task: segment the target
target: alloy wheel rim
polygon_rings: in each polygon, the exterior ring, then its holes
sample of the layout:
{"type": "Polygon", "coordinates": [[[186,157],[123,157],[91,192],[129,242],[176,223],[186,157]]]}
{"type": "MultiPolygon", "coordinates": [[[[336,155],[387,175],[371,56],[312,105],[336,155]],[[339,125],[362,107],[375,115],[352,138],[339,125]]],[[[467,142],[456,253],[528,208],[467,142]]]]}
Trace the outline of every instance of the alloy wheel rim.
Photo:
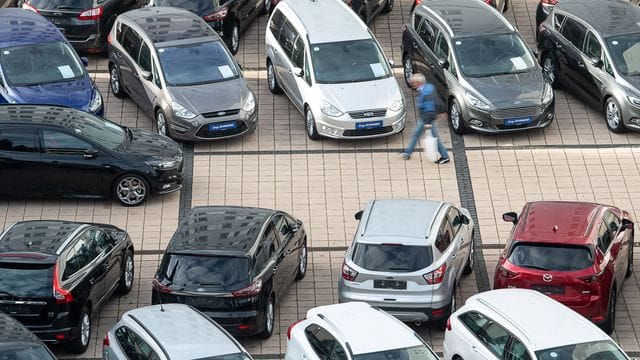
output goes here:
{"type": "Polygon", "coordinates": [[[407,83],[408,84],[410,83],[411,77],[413,74],[412,62],[410,58],[406,58],[405,61],[404,66],[405,80],[407,83]]]}
{"type": "Polygon", "coordinates": [[[546,57],[543,66],[544,72],[548,79],[551,83],[554,83],[555,79],[555,67],[550,57],[546,57]]]}
{"type": "Polygon", "coordinates": [[[314,133],[314,122],[313,117],[310,110],[308,110],[307,113],[306,117],[307,129],[309,136],[312,136],[314,133]]]}
{"type": "Polygon", "coordinates": [[[113,68],[112,66],[110,79],[111,81],[111,87],[112,91],[114,94],[119,92],[119,80],[118,76],[117,71],[114,66],[113,68]]]}
{"type": "Polygon", "coordinates": [[[125,268],[125,287],[130,288],[132,284],[133,278],[133,271],[134,267],[133,260],[131,256],[128,256],[126,261],[125,268]]]}
{"type": "Polygon", "coordinates": [[[610,127],[614,129],[618,127],[619,123],[619,117],[620,117],[617,105],[612,101],[607,102],[607,109],[606,113],[607,121],[608,122],[610,127]]]}
{"type": "Polygon", "coordinates": [[[274,316],[273,302],[271,300],[268,305],[267,314],[267,330],[270,334],[273,328],[274,316]]]}
{"type": "Polygon", "coordinates": [[[451,111],[451,119],[452,125],[454,129],[458,129],[459,128],[460,120],[460,114],[458,108],[458,106],[455,102],[452,106],[451,111]]]}
{"type": "Polygon", "coordinates": [[[303,274],[305,273],[307,265],[307,250],[306,246],[304,246],[301,251],[299,267],[300,273],[303,274]]]}
{"type": "Polygon", "coordinates": [[[268,74],[268,78],[269,86],[271,90],[275,89],[275,76],[273,68],[274,67],[270,64],[269,63],[267,70],[268,74]]]}
{"type": "Polygon", "coordinates": [[[166,120],[164,115],[162,112],[158,112],[158,113],[156,117],[157,133],[160,135],[166,136],[166,120]]]}
{"type": "Polygon", "coordinates": [[[238,24],[234,25],[232,32],[231,40],[231,44],[234,52],[236,52],[238,48],[239,44],[239,30],[237,25],[238,24]]]}
{"type": "Polygon", "coordinates": [[[91,327],[89,315],[85,313],[83,316],[81,324],[81,342],[83,346],[87,346],[90,336],[91,327]]]}
{"type": "Polygon", "coordinates": [[[129,176],[124,178],[118,183],[117,188],[117,195],[120,201],[126,204],[130,205],[134,205],[139,203],[143,201],[146,195],[146,187],[144,183],[140,178],[133,176],[129,176]]]}

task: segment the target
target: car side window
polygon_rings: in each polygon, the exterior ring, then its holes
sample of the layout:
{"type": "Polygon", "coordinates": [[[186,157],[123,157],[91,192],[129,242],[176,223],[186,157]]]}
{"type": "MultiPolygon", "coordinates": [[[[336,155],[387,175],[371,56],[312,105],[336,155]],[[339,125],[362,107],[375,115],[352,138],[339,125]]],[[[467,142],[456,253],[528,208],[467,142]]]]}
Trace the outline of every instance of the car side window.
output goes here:
{"type": "Polygon", "coordinates": [[[265,248],[269,250],[267,253],[269,258],[276,253],[280,246],[277,235],[276,235],[273,223],[270,223],[264,234],[262,243],[265,248]]]}
{"type": "Polygon", "coordinates": [[[453,236],[453,231],[449,222],[446,218],[445,218],[439,230],[435,243],[436,248],[442,253],[446,251],[450,244],[452,240],[453,236]]]}
{"type": "Polygon", "coordinates": [[[562,25],[564,20],[567,17],[561,14],[554,14],[554,25],[555,29],[559,31],[562,25]]]}
{"type": "Polygon", "coordinates": [[[424,19],[424,17],[416,12],[414,12],[413,17],[413,29],[417,31],[419,33],[420,26],[424,19]]]}
{"type": "Polygon", "coordinates": [[[116,339],[129,360],[159,360],[159,357],[148,343],[143,340],[137,333],[123,326],[115,330],[116,339]]]}
{"type": "Polygon", "coordinates": [[[153,81],[156,86],[161,89],[162,89],[162,85],[160,77],[157,66],[155,60],[152,60],[152,69],[153,81]]]}
{"type": "Polygon", "coordinates": [[[610,244],[612,239],[612,235],[609,229],[609,227],[607,223],[603,220],[600,225],[599,232],[598,230],[597,247],[603,252],[601,253],[606,253],[607,250],[610,244]]]}
{"type": "Polygon", "coordinates": [[[449,47],[445,37],[443,36],[441,32],[439,32],[436,38],[434,52],[437,58],[442,59],[448,60],[449,58],[449,47]]]}
{"type": "Polygon", "coordinates": [[[459,318],[462,322],[474,335],[474,336],[499,358],[503,356],[506,346],[511,334],[492,320],[476,312],[469,312],[459,316],[459,318]]]}
{"type": "Polygon", "coordinates": [[[140,67],[143,70],[151,72],[152,68],[151,67],[151,54],[150,49],[146,43],[147,42],[142,42],[139,54],[137,58],[137,63],[140,67]]]}
{"type": "Polygon", "coordinates": [[[504,360],[531,360],[530,356],[525,345],[515,337],[512,337],[504,354],[504,360]]]}
{"type": "Polygon", "coordinates": [[[274,11],[274,13],[272,17],[271,22],[269,25],[270,30],[275,38],[275,40],[279,38],[282,26],[285,20],[285,18],[281,11],[279,9],[274,11]]]}
{"type": "Polygon", "coordinates": [[[584,37],[586,33],[586,28],[582,25],[578,23],[573,19],[567,18],[564,22],[563,26],[561,27],[560,32],[566,39],[578,49],[582,49],[582,45],[584,37]]]}
{"type": "Polygon", "coordinates": [[[434,42],[436,31],[436,29],[432,23],[426,18],[419,25],[418,33],[420,37],[425,43],[428,48],[434,49],[434,42]]]}
{"type": "Polygon", "coordinates": [[[291,61],[292,61],[294,67],[297,67],[302,69],[304,66],[304,58],[305,50],[304,43],[301,37],[299,36],[298,36],[295,41],[292,53],[291,61]]]}
{"type": "Polygon", "coordinates": [[[93,147],[90,144],[74,136],[65,133],[47,130],[43,130],[42,135],[44,151],[50,153],[58,153],[77,154],[93,147]]]}
{"type": "Polygon", "coordinates": [[[133,59],[137,59],[137,57],[142,41],[139,35],[135,31],[128,27],[123,30],[123,38],[121,44],[124,49],[133,59]]]}
{"type": "Polygon", "coordinates": [[[462,226],[462,218],[460,213],[456,208],[452,206],[447,212],[447,218],[450,224],[453,231],[453,236],[455,237],[462,226]]]}
{"type": "Polygon", "coordinates": [[[611,61],[609,59],[607,55],[606,54],[603,58],[603,68],[605,72],[612,76],[615,76],[611,65],[611,61]]]}
{"type": "Polygon", "coordinates": [[[291,237],[292,234],[291,229],[287,221],[283,215],[276,215],[272,220],[273,226],[278,237],[283,247],[291,237]]]}
{"type": "Polygon", "coordinates": [[[11,129],[0,129],[0,151],[23,152],[37,152],[36,139],[35,132],[28,129],[21,129],[13,128],[11,129]]]}
{"type": "Polygon", "coordinates": [[[306,82],[310,85],[312,84],[311,78],[311,74],[310,63],[306,54],[304,56],[304,78],[306,82]]]}
{"type": "Polygon", "coordinates": [[[288,21],[283,25],[281,34],[279,40],[279,42],[288,58],[291,59],[295,40],[298,34],[288,21]]]}
{"type": "Polygon", "coordinates": [[[606,211],[604,217],[604,219],[610,232],[612,237],[616,236],[621,226],[621,220],[614,214],[610,211],[606,211]]]}
{"type": "Polygon", "coordinates": [[[118,22],[116,26],[117,26],[116,31],[116,40],[122,45],[124,41],[124,34],[128,31],[129,27],[121,22],[118,22]]]}
{"type": "Polygon", "coordinates": [[[305,335],[314,351],[321,360],[347,360],[346,352],[340,343],[327,331],[318,325],[309,325],[305,330],[305,335]]]}
{"type": "Polygon", "coordinates": [[[598,40],[594,34],[590,30],[586,36],[585,42],[584,46],[582,50],[584,54],[591,58],[601,59],[602,53],[602,48],[598,40]]]}
{"type": "Polygon", "coordinates": [[[114,243],[110,235],[103,231],[97,228],[92,228],[87,231],[86,235],[92,243],[95,242],[98,252],[101,253],[104,251],[107,251],[111,249],[114,243]]]}
{"type": "Polygon", "coordinates": [[[73,244],[67,254],[65,262],[65,268],[63,273],[62,280],[66,280],[91,263],[95,259],[98,257],[101,251],[98,247],[98,242],[93,237],[91,231],[85,231],[73,244]]]}

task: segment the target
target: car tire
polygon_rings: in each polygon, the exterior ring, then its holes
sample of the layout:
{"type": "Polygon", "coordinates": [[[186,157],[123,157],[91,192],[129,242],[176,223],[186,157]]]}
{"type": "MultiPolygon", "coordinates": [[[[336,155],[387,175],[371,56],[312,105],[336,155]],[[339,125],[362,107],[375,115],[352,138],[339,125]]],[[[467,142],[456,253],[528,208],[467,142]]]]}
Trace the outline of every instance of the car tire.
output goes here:
{"type": "Polygon", "coordinates": [[[128,294],[131,291],[135,274],[135,267],[132,250],[127,250],[124,256],[123,261],[123,267],[120,278],[118,287],[116,291],[117,294],[122,295],[128,294]]]}
{"type": "Polygon", "coordinates": [[[304,242],[304,243],[301,249],[300,248],[300,253],[298,263],[296,278],[294,279],[299,280],[300,280],[304,278],[306,274],[308,262],[308,252],[306,238],[304,242]]]}
{"type": "Polygon", "coordinates": [[[91,330],[91,315],[88,307],[84,306],[81,311],[80,316],[80,320],[78,332],[77,336],[67,343],[65,345],[66,350],[70,353],[76,354],[80,354],[84,353],[87,349],[90,342],[91,330]]]}
{"type": "Polygon", "coordinates": [[[541,62],[542,70],[544,78],[548,81],[551,86],[555,88],[559,85],[558,76],[558,64],[553,53],[545,52],[542,57],[541,62]]]}
{"type": "Polygon", "coordinates": [[[234,55],[238,52],[239,48],[239,42],[240,32],[239,23],[236,21],[234,21],[232,26],[230,30],[230,35],[228,35],[227,40],[227,45],[230,52],[234,55]]]}
{"type": "Polygon", "coordinates": [[[611,96],[605,101],[604,110],[604,115],[607,126],[612,133],[622,133],[626,130],[624,124],[620,107],[615,98],[611,96]]]}
{"type": "Polygon", "coordinates": [[[266,15],[270,14],[272,7],[272,0],[263,0],[264,3],[262,8],[261,13],[266,15]]]}
{"type": "Polygon", "coordinates": [[[120,74],[117,68],[113,63],[109,67],[109,86],[114,96],[121,99],[126,97],[127,95],[122,86],[120,74]]]}
{"type": "Polygon", "coordinates": [[[615,286],[611,289],[607,311],[606,319],[602,326],[603,332],[604,330],[607,334],[611,334],[615,331],[616,312],[616,308],[617,297],[616,290],[615,286]]]}
{"type": "Polygon", "coordinates": [[[315,120],[312,112],[307,106],[305,109],[305,125],[306,131],[308,138],[315,141],[315,140],[319,140],[321,137],[318,133],[315,120]]]}
{"type": "Polygon", "coordinates": [[[382,11],[384,13],[388,13],[392,11],[394,6],[394,0],[387,0],[385,4],[385,6],[382,11]]]}
{"type": "Polygon", "coordinates": [[[405,54],[403,57],[403,73],[405,81],[405,82],[409,88],[410,86],[410,80],[411,76],[415,73],[414,71],[413,62],[409,54],[405,54]]]}
{"type": "Polygon", "coordinates": [[[267,59],[267,81],[269,89],[272,94],[281,94],[282,90],[278,83],[277,77],[276,75],[275,68],[272,63],[270,59],[267,59]]]}
{"type": "Polygon", "coordinates": [[[471,236],[470,243],[470,250],[468,259],[464,269],[463,270],[463,275],[470,275],[473,271],[474,267],[475,249],[474,239],[474,235],[473,231],[471,236]]]}
{"type": "Polygon", "coordinates": [[[114,196],[121,205],[129,207],[138,206],[144,203],[151,190],[148,182],[145,178],[137,174],[129,173],[121,176],[114,182],[112,191],[114,196]]]}
{"type": "Polygon", "coordinates": [[[456,99],[452,99],[449,111],[449,120],[451,129],[457,134],[461,135],[467,132],[467,128],[464,122],[460,108],[460,107],[456,99]]]}
{"type": "Polygon", "coordinates": [[[633,262],[634,248],[633,250],[634,244],[634,235],[633,232],[630,240],[629,243],[629,248],[628,261],[627,268],[625,273],[625,277],[628,278],[632,275],[633,271],[633,262]]]}
{"type": "Polygon", "coordinates": [[[275,307],[274,294],[270,295],[268,303],[266,304],[265,313],[263,324],[263,330],[257,334],[257,337],[265,339],[271,337],[273,333],[273,330],[275,326],[275,314],[276,312],[275,307]]]}

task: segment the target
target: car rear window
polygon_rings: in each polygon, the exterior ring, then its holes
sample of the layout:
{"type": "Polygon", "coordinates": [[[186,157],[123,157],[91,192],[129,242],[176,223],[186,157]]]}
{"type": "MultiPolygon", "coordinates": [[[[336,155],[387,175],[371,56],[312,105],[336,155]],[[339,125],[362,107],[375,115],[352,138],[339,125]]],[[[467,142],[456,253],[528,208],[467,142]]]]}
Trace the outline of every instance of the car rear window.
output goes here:
{"type": "Polygon", "coordinates": [[[29,4],[36,8],[41,10],[80,11],[89,9],[93,8],[93,0],[28,0],[29,4]]]}
{"type": "Polygon", "coordinates": [[[47,351],[43,345],[30,345],[10,343],[11,344],[5,345],[0,344],[0,359],[23,360],[53,360],[55,359],[48,350],[47,351]]]}
{"type": "Polygon", "coordinates": [[[241,289],[249,284],[249,259],[245,257],[182,255],[173,254],[164,262],[163,271],[163,277],[170,281],[175,290],[182,287],[186,290],[197,288],[203,288],[209,291],[231,291],[241,289]]]}
{"type": "Polygon", "coordinates": [[[413,246],[394,244],[374,244],[358,243],[355,247],[352,258],[355,264],[365,269],[375,271],[402,272],[413,272],[427,267],[432,264],[433,258],[431,248],[427,246],[413,246]]]}
{"type": "Polygon", "coordinates": [[[28,265],[0,263],[0,298],[7,297],[34,297],[53,296],[52,276],[53,268],[52,264],[42,265],[28,265]]]}
{"type": "Polygon", "coordinates": [[[585,269],[593,265],[593,258],[592,253],[589,248],[581,246],[566,246],[539,244],[521,243],[514,246],[508,259],[513,264],[520,267],[530,268],[542,270],[563,271],[576,271],[585,269]]]}

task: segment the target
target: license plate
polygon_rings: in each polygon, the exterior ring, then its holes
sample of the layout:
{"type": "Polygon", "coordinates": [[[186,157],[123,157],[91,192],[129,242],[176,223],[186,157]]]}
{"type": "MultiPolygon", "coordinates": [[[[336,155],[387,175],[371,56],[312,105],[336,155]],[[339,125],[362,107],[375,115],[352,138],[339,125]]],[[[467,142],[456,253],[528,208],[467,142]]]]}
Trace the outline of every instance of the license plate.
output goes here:
{"type": "Polygon", "coordinates": [[[237,124],[234,120],[229,122],[213,123],[209,124],[209,131],[222,131],[235,129],[237,128],[237,124]]]}
{"type": "Polygon", "coordinates": [[[504,125],[507,126],[511,126],[524,125],[529,124],[533,122],[533,118],[529,117],[525,117],[521,118],[517,118],[505,119],[504,121],[504,125]]]}
{"type": "Polygon", "coordinates": [[[374,288],[380,288],[391,289],[402,290],[406,289],[407,285],[406,281],[386,280],[374,280],[374,288]]]}
{"type": "Polygon", "coordinates": [[[563,286],[538,285],[532,285],[530,289],[535,290],[541,292],[545,294],[554,295],[560,295],[565,293],[565,290],[563,286]]]}
{"type": "Polygon", "coordinates": [[[34,310],[37,310],[29,306],[21,305],[12,305],[8,304],[6,305],[2,304],[4,305],[0,305],[0,311],[10,314],[30,314],[34,313],[34,310]]]}
{"type": "Polygon", "coordinates": [[[362,122],[356,123],[356,129],[368,129],[379,128],[383,126],[383,122],[381,121],[373,121],[371,122],[362,122]]]}

